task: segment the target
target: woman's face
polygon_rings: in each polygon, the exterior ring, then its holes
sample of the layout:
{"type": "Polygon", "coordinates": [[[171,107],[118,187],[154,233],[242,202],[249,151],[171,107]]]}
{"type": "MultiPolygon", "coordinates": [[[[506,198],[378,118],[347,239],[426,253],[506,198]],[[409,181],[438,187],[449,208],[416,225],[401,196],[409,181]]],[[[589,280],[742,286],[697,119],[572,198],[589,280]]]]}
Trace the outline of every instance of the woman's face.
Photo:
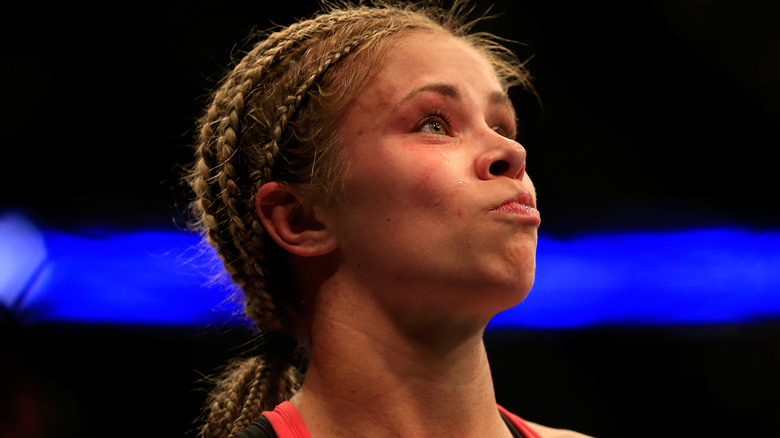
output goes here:
{"type": "Polygon", "coordinates": [[[525,172],[526,150],[513,139],[515,135],[514,111],[491,66],[481,54],[463,42],[448,35],[418,31],[398,38],[383,66],[349,107],[340,131],[346,164],[346,200],[331,211],[345,270],[353,281],[375,291],[380,299],[407,307],[417,305],[432,312],[454,308],[492,314],[519,303],[526,296],[533,283],[539,214],[535,207],[535,188],[525,172]]]}

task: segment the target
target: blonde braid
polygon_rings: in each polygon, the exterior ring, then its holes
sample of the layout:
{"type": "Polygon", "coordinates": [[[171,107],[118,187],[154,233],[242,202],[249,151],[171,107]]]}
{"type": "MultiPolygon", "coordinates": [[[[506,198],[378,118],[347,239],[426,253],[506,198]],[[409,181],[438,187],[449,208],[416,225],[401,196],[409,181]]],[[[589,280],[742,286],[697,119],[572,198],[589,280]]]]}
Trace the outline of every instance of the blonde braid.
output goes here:
{"type": "MultiPolygon", "coordinates": [[[[241,201],[241,190],[235,182],[238,174],[231,159],[236,152],[243,114],[245,97],[260,83],[264,71],[268,69],[280,55],[300,41],[295,38],[285,38],[287,33],[300,34],[307,32],[306,23],[300,23],[282,32],[277,32],[246,55],[218,90],[202,124],[200,145],[197,153],[202,157],[198,162],[194,188],[200,199],[200,208],[210,243],[221,250],[226,269],[243,289],[252,288],[262,295],[261,306],[254,306],[251,317],[256,321],[272,322],[275,318],[276,310],[274,302],[265,290],[266,271],[262,267],[264,263],[256,258],[263,253],[263,239],[254,237],[263,235],[262,227],[253,212],[245,208],[246,203],[241,201]],[[215,199],[211,189],[212,183],[219,188],[220,197],[215,199]],[[216,135],[213,129],[214,124],[222,135],[216,135]]],[[[270,323],[268,328],[275,329],[279,324],[270,323]]]]}
{"type": "MultiPolygon", "coordinates": [[[[280,43],[268,51],[249,69],[247,60],[253,57],[251,52],[234,70],[217,92],[202,125],[196,170],[198,174],[192,185],[199,195],[199,206],[210,243],[219,248],[227,270],[245,292],[247,299],[246,312],[263,331],[283,330],[274,298],[267,290],[268,266],[264,259],[264,233],[259,221],[242,198],[242,191],[236,181],[240,176],[233,161],[238,149],[241,124],[246,97],[260,81],[263,70],[268,70],[277,57],[295,44],[297,40],[276,38],[280,43]],[[223,135],[215,135],[214,126],[223,135]]],[[[273,365],[266,354],[238,362],[224,377],[217,386],[202,437],[232,437],[250,424],[259,413],[290,397],[298,387],[295,377],[295,368],[287,363],[273,365]]],[[[331,66],[358,44],[358,39],[333,54],[289,96],[279,108],[271,142],[262,151],[258,168],[263,170],[262,176],[252,178],[253,194],[262,182],[272,180],[271,169],[275,168],[274,158],[278,155],[280,143],[288,122],[300,107],[305,95],[317,79],[331,66]]],[[[298,36],[308,33],[299,29],[298,36]]],[[[263,48],[256,48],[254,52],[261,52],[263,48]]]]}
{"type": "Polygon", "coordinates": [[[221,250],[227,271],[246,293],[246,314],[255,321],[261,330],[282,330],[286,319],[294,318],[287,304],[284,314],[279,312],[278,298],[267,293],[267,282],[270,276],[266,255],[263,229],[255,214],[247,194],[254,194],[262,183],[272,180],[276,157],[288,125],[312,86],[331,66],[365,40],[376,37],[379,31],[358,37],[327,57],[276,110],[276,123],[270,130],[272,140],[258,151],[256,167],[261,170],[243,176],[250,181],[242,186],[235,182],[240,177],[232,159],[237,152],[245,100],[261,80],[263,70],[268,70],[278,57],[297,44],[296,38],[311,38],[314,34],[331,33],[335,25],[349,18],[353,21],[372,11],[364,8],[359,15],[351,15],[344,11],[326,19],[322,26],[315,20],[307,20],[284,32],[278,32],[269,37],[279,44],[271,47],[265,42],[249,53],[218,90],[202,130],[201,154],[203,158],[198,166],[201,181],[215,181],[220,193],[219,200],[214,198],[208,184],[198,183],[196,189],[201,195],[201,209],[210,242],[221,250]],[[210,148],[216,150],[216,162],[209,167],[210,148]],[[215,137],[211,128],[215,123],[221,135],[215,137]],[[219,112],[227,114],[216,120],[219,112]],[[250,294],[249,288],[258,291],[250,294]],[[211,174],[216,167],[216,175],[211,174]]]}
{"type": "MultiPolygon", "coordinates": [[[[277,108],[277,122],[273,130],[273,137],[267,149],[271,161],[279,152],[279,145],[282,140],[282,135],[286,128],[288,122],[299,108],[305,95],[320,76],[331,66],[340,59],[348,54],[363,41],[381,33],[381,31],[377,31],[367,36],[357,38],[346,44],[343,48],[327,57],[316,71],[312,74],[298,87],[296,91],[285,100],[284,105],[277,108]]],[[[268,177],[270,180],[270,173],[268,177]]]]}
{"type": "MultiPolygon", "coordinates": [[[[237,150],[240,121],[244,111],[244,99],[260,81],[264,73],[279,55],[297,43],[297,39],[283,39],[284,32],[277,32],[255,48],[237,65],[217,92],[202,122],[195,175],[192,179],[195,192],[199,195],[198,205],[209,242],[220,250],[227,271],[245,291],[250,288],[262,297],[252,301],[263,304],[252,308],[251,317],[256,321],[263,321],[266,327],[277,328],[268,322],[276,319],[274,301],[266,290],[263,263],[255,257],[264,253],[262,237],[247,239],[255,248],[246,248],[240,243],[249,222],[251,234],[262,236],[262,226],[235,199],[240,197],[240,191],[235,181],[238,175],[231,158],[237,150]],[[248,270],[235,265],[239,260],[251,261],[248,270]],[[224,234],[224,222],[228,223],[229,237],[224,234]],[[212,185],[218,190],[219,196],[215,198],[212,185]],[[238,255],[230,248],[231,244],[238,250],[238,255]]],[[[202,432],[204,438],[233,437],[236,432],[249,424],[256,414],[270,407],[271,403],[261,404],[262,399],[271,399],[268,388],[273,380],[272,369],[259,357],[237,362],[216,386],[209,408],[210,412],[202,432]]],[[[288,372],[279,372],[288,382],[290,373],[288,364],[288,372]]],[[[297,28],[291,27],[287,30],[294,33],[297,28]]]]}
{"type": "Polygon", "coordinates": [[[202,431],[202,438],[233,438],[237,432],[247,427],[265,410],[272,410],[279,403],[290,398],[299,388],[297,367],[291,365],[293,352],[296,345],[295,340],[285,335],[264,335],[266,346],[272,351],[278,351],[278,354],[266,354],[232,361],[217,383],[208,407],[209,413],[202,431]]]}

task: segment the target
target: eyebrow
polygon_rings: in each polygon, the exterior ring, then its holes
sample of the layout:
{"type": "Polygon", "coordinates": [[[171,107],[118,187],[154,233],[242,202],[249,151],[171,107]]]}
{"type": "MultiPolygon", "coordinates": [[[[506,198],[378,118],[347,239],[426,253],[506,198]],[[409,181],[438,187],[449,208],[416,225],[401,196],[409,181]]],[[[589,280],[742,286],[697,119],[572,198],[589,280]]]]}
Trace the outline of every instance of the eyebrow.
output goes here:
{"type": "MultiPolygon", "coordinates": [[[[457,100],[461,100],[461,94],[455,86],[445,83],[432,83],[413,89],[402,98],[394,107],[395,110],[416,95],[425,92],[433,92],[457,100]]],[[[511,100],[505,92],[501,91],[492,91],[488,97],[488,102],[491,104],[507,105],[512,107],[511,100]]]]}

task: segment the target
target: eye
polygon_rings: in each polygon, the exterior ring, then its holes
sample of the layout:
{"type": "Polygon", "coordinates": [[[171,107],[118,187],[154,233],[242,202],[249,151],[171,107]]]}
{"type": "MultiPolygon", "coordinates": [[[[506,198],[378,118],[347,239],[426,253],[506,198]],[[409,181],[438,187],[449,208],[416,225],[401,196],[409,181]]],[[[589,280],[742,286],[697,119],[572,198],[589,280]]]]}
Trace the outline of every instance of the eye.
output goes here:
{"type": "Polygon", "coordinates": [[[514,127],[510,128],[504,125],[492,126],[492,129],[500,135],[509,139],[516,140],[516,130],[514,127]]]}
{"type": "Polygon", "coordinates": [[[449,130],[450,120],[446,113],[442,111],[438,111],[425,117],[420,121],[415,130],[418,132],[437,135],[449,135],[449,130]]]}
{"type": "Polygon", "coordinates": [[[446,131],[443,123],[436,121],[430,121],[423,123],[420,129],[421,132],[442,135],[446,135],[446,131]]]}

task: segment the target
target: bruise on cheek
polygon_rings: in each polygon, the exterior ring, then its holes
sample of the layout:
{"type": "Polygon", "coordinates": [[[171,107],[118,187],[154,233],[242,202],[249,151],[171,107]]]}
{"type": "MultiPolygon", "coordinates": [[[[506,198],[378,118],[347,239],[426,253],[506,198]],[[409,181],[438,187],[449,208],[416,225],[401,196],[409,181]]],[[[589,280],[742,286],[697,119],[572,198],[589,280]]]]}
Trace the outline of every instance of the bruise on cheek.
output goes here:
{"type": "MultiPolygon", "coordinates": [[[[449,174],[455,171],[448,164],[448,157],[442,153],[435,154],[423,156],[416,154],[416,161],[408,166],[417,167],[412,193],[412,203],[431,208],[439,208],[448,205],[447,209],[455,213],[451,201],[460,197],[468,185],[459,180],[457,184],[446,184],[442,182],[450,178],[449,174]]],[[[462,217],[462,211],[457,211],[458,216],[462,217]]]]}
{"type": "MultiPolygon", "coordinates": [[[[415,198],[416,198],[422,201],[431,197],[430,188],[430,183],[434,169],[435,165],[429,165],[424,168],[421,174],[418,178],[415,185],[414,192],[415,198]]],[[[434,194],[434,198],[436,197],[434,194]]]]}

